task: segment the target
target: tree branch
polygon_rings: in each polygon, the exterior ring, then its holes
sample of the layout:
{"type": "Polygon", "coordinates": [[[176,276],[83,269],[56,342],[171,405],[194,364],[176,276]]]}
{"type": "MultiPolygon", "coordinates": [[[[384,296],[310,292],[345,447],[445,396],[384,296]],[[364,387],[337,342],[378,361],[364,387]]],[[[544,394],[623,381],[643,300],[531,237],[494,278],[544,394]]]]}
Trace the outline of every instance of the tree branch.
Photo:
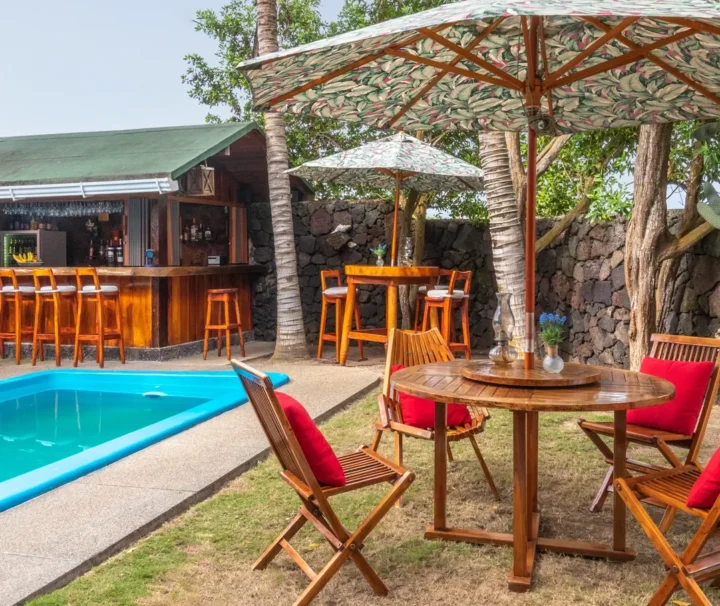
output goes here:
{"type": "Polygon", "coordinates": [[[673,241],[664,248],[660,255],[659,261],[662,262],[666,260],[680,255],[684,253],[706,236],[715,230],[714,226],[704,221],[703,223],[686,234],[679,238],[673,238],[673,241]]]}
{"type": "Polygon", "coordinates": [[[587,179],[580,199],[573,209],[569,212],[550,230],[536,241],[536,254],[538,254],[547,247],[563,232],[572,224],[575,219],[585,214],[591,202],[589,195],[595,183],[595,177],[589,177],[587,179]]]}
{"type": "Polygon", "coordinates": [[[568,142],[573,135],[568,134],[553,138],[549,144],[542,150],[537,159],[536,173],[537,177],[541,176],[547,171],[562,149],[568,142]]]}

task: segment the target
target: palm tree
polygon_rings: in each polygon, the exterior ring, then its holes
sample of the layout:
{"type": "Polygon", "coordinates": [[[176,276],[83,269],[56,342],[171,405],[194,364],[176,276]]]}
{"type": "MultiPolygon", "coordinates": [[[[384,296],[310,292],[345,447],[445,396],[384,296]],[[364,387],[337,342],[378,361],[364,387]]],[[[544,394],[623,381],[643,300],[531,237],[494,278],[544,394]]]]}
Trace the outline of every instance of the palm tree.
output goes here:
{"type": "Polygon", "coordinates": [[[479,135],[479,155],[484,174],[487,207],[489,218],[489,228],[492,244],[492,259],[499,291],[512,293],[512,307],[516,322],[515,343],[522,344],[525,331],[525,282],[524,259],[524,239],[517,198],[511,174],[508,152],[504,132],[487,132],[479,135]]]}
{"type": "MultiPolygon", "coordinates": [[[[297,269],[289,176],[284,172],[288,167],[288,155],[284,120],[282,115],[268,112],[264,114],[267,149],[267,158],[269,185],[269,198],[272,218],[277,279],[277,332],[274,359],[294,359],[309,357],[305,333],[297,269]]],[[[279,50],[277,31],[277,0],[257,0],[257,49],[260,55],[279,50]]]]}

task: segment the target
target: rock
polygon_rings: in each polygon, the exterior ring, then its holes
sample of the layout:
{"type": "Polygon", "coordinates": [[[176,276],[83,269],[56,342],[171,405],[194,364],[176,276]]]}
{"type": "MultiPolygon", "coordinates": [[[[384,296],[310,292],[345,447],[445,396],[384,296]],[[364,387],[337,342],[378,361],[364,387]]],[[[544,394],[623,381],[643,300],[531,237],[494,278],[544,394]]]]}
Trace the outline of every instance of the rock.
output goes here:
{"type": "Polygon", "coordinates": [[[598,319],[598,326],[602,329],[608,332],[615,332],[616,322],[612,318],[606,315],[598,319]]]}
{"type": "Polygon", "coordinates": [[[584,276],[585,280],[596,280],[600,279],[600,274],[601,262],[598,260],[590,260],[585,263],[583,268],[584,276]]]}
{"type": "Polygon", "coordinates": [[[572,276],[575,281],[582,283],[584,280],[584,266],[579,263],[574,265],[573,272],[572,276]]]}
{"type": "Polygon", "coordinates": [[[627,348],[625,343],[618,341],[613,345],[612,350],[613,357],[616,364],[622,365],[623,361],[627,354],[627,348]]]}
{"type": "Polygon", "coordinates": [[[612,293],[612,305],[618,307],[630,308],[630,303],[629,296],[626,288],[622,288],[624,289],[612,293]]]}
{"type": "Polygon", "coordinates": [[[599,281],[595,283],[593,291],[593,301],[597,303],[601,303],[606,305],[610,305],[612,301],[612,286],[610,282],[606,281],[599,281]]]}
{"type": "Polygon", "coordinates": [[[367,233],[357,233],[353,238],[353,242],[357,245],[363,246],[367,243],[368,239],[367,233]]]}
{"type": "Polygon", "coordinates": [[[311,261],[316,265],[323,265],[325,264],[327,260],[325,256],[319,253],[317,253],[312,257],[311,261]]]}
{"type": "Polygon", "coordinates": [[[365,220],[365,213],[366,211],[364,203],[355,203],[349,206],[350,213],[354,224],[357,225],[361,223],[365,220]]]}
{"type": "Polygon", "coordinates": [[[610,261],[610,264],[613,270],[622,263],[624,259],[624,255],[623,251],[619,250],[615,250],[612,254],[610,261]]]}
{"type": "Polygon", "coordinates": [[[607,259],[602,262],[599,273],[599,280],[606,280],[610,277],[611,273],[611,268],[610,263],[607,259]]]}
{"type": "Polygon", "coordinates": [[[679,318],[678,327],[677,329],[679,334],[686,335],[693,335],[693,329],[692,318],[691,314],[680,314],[679,318]]]}
{"type": "Polygon", "coordinates": [[[457,237],[453,243],[452,248],[459,251],[472,253],[480,251],[481,239],[477,237],[477,229],[468,223],[464,223],[460,228],[457,237]]]}
{"type": "Polygon", "coordinates": [[[612,286],[613,290],[618,290],[622,289],[625,285],[625,277],[624,266],[619,266],[612,270],[611,274],[611,278],[612,286]]]}
{"type": "Polygon", "coordinates": [[[605,251],[606,247],[601,241],[597,240],[593,240],[591,245],[591,249],[590,256],[593,258],[601,258],[605,255],[605,251]]]}
{"type": "Polygon", "coordinates": [[[301,236],[297,238],[298,249],[302,252],[310,255],[314,253],[316,245],[316,239],[312,236],[309,235],[305,236],[301,236]]]}
{"type": "Polygon", "coordinates": [[[273,260],[273,252],[271,248],[267,247],[257,247],[254,251],[254,261],[257,263],[267,263],[273,260]]]}
{"type": "Polygon", "coordinates": [[[352,214],[348,210],[344,210],[338,213],[336,207],[336,211],[333,217],[333,222],[336,231],[340,226],[346,226],[343,231],[348,231],[352,226],[353,221],[352,214]]]}
{"type": "Polygon", "coordinates": [[[590,258],[590,245],[586,240],[582,240],[577,244],[576,258],[581,261],[586,260],[590,258]]]}
{"type": "Polygon", "coordinates": [[[298,265],[302,268],[306,266],[311,262],[311,258],[310,255],[302,251],[298,253],[298,265]]]}
{"type": "Polygon", "coordinates": [[[714,290],[708,299],[708,305],[709,311],[711,316],[716,318],[720,317],[720,284],[714,290]]]}
{"type": "Polygon", "coordinates": [[[691,273],[691,280],[698,294],[703,294],[708,292],[716,286],[720,277],[720,272],[718,272],[718,260],[710,256],[705,255],[694,257],[691,273]]]}
{"type": "Polygon", "coordinates": [[[570,290],[570,284],[567,278],[564,274],[560,273],[555,273],[552,278],[552,286],[553,290],[561,300],[565,300],[570,290]]]}
{"type": "Polygon", "coordinates": [[[365,217],[365,224],[369,226],[373,226],[376,222],[380,216],[380,212],[376,208],[371,210],[366,210],[365,217]]]}
{"type": "Polygon", "coordinates": [[[610,366],[614,366],[615,362],[612,350],[609,349],[602,352],[598,357],[600,361],[603,365],[610,366]]]}
{"type": "Polygon", "coordinates": [[[333,218],[324,207],[321,207],[311,215],[311,224],[310,228],[313,235],[318,236],[328,234],[331,230],[333,226],[333,218]]]}
{"type": "Polygon", "coordinates": [[[628,345],[628,323],[624,321],[619,321],[614,332],[615,338],[624,345],[628,345]]]}
{"type": "Polygon", "coordinates": [[[352,238],[346,233],[336,231],[327,236],[326,241],[331,248],[335,250],[339,250],[345,246],[352,238]]]}
{"type": "Polygon", "coordinates": [[[695,311],[698,307],[698,298],[695,292],[691,286],[687,286],[684,290],[683,296],[680,305],[680,313],[691,313],[695,311]]]}

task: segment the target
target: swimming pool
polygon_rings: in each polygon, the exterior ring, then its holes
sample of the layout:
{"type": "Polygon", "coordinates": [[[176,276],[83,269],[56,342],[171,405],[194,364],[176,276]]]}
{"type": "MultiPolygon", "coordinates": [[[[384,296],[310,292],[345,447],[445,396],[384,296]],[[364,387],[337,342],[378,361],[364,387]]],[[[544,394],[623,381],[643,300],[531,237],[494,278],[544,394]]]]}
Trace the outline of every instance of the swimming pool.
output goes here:
{"type": "MultiPolygon", "coordinates": [[[[0,512],[119,459],[158,441],[246,402],[247,396],[233,371],[207,372],[170,372],[57,370],[29,374],[0,381],[0,512]]],[[[268,373],[274,385],[279,386],[289,382],[286,374],[268,373]]]]}

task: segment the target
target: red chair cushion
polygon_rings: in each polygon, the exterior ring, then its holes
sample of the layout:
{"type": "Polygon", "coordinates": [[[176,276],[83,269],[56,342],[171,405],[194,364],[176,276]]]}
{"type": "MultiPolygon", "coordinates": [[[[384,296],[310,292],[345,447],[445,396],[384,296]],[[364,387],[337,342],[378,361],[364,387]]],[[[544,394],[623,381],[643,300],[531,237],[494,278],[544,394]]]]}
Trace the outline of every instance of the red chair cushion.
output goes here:
{"type": "MultiPolygon", "coordinates": [[[[408,394],[399,392],[399,400],[403,416],[403,422],[408,425],[423,429],[435,429],[435,406],[433,401],[408,394]]],[[[463,405],[453,404],[448,404],[447,409],[447,424],[449,427],[466,425],[472,423],[472,417],[467,407],[463,405]]],[[[395,365],[391,367],[391,374],[406,368],[402,365],[395,365]]]]}
{"type": "Polygon", "coordinates": [[[701,474],[693,486],[688,496],[687,503],[689,507],[708,509],[712,507],[720,493],[720,448],[718,448],[701,474]]]}
{"type": "Polygon", "coordinates": [[[276,392],[276,395],[309,465],[319,483],[330,486],[342,487],[346,485],[346,479],[341,465],[335,453],[306,410],[297,400],[284,393],[276,392]]]}
{"type": "Polygon", "coordinates": [[[645,357],[641,363],[640,372],[669,380],[675,386],[676,392],[675,398],[666,403],[646,408],[627,411],[627,422],[629,423],[687,435],[694,433],[714,366],[714,362],[683,362],[645,357]]]}

